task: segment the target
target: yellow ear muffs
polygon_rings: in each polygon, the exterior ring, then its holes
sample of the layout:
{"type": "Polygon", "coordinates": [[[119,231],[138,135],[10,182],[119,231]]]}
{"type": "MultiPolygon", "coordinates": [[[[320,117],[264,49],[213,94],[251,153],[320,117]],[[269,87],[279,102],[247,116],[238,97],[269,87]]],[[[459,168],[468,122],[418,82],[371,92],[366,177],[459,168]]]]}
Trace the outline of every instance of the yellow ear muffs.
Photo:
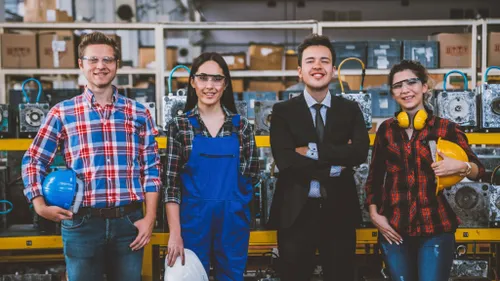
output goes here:
{"type": "Polygon", "coordinates": [[[424,110],[419,110],[415,115],[413,119],[413,126],[415,130],[422,130],[425,126],[428,115],[426,111],[424,110]]]}
{"type": "MultiPolygon", "coordinates": [[[[413,119],[413,128],[416,130],[420,130],[424,128],[427,120],[428,116],[427,112],[424,110],[419,110],[415,115],[413,119]]],[[[410,119],[409,114],[404,111],[400,111],[396,116],[397,121],[399,126],[400,127],[405,129],[410,127],[410,119]]]]}
{"type": "Polygon", "coordinates": [[[404,111],[399,112],[396,117],[399,127],[400,127],[405,129],[409,127],[410,123],[409,115],[404,111]]]}

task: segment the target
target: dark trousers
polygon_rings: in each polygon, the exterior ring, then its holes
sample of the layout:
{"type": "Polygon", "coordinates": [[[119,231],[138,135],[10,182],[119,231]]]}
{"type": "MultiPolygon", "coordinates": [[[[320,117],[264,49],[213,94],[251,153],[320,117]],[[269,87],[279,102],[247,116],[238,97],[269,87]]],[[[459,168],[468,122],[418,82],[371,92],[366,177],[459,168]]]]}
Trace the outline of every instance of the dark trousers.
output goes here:
{"type": "Polygon", "coordinates": [[[319,260],[322,267],[324,281],[354,281],[354,270],[356,239],[356,230],[354,224],[350,223],[337,223],[332,218],[332,210],[328,211],[321,199],[309,199],[294,224],[289,228],[278,230],[278,247],[280,259],[279,273],[282,281],[309,281],[316,265],[316,250],[319,250],[319,260]]]}

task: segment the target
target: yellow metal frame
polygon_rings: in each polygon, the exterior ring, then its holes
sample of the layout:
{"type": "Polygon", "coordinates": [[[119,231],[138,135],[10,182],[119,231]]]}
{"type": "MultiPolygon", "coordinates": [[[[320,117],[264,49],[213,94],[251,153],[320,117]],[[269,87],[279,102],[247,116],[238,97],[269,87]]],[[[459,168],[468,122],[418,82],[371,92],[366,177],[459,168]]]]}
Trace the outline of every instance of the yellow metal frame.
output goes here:
{"type": "MultiPolygon", "coordinates": [[[[468,133],[467,136],[470,144],[483,145],[500,145],[500,133],[468,133]]],[[[27,150],[33,139],[0,139],[0,151],[22,151],[27,150]]],[[[270,147],[270,140],[269,136],[255,136],[257,147],[270,147]]],[[[157,140],[159,148],[166,148],[167,141],[167,137],[157,137],[157,140]]],[[[375,134],[369,134],[370,139],[370,143],[372,146],[374,142],[375,134]]]]}
{"type": "MultiPolygon", "coordinates": [[[[8,237],[0,238],[0,251],[21,250],[62,249],[62,240],[60,236],[28,236],[24,237],[8,237]]],[[[457,242],[467,243],[478,242],[500,242],[500,228],[471,229],[461,228],[456,231],[455,235],[457,242]]],[[[249,256],[259,256],[277,247],[277,242],[276,231],[253,231],[250,233],[249,256]]],[[[152,268],[153,264],[152,251],[152,245],[161,245],[166,246],[168,242],[169,233],[152,233],[151,242],[144,248],[143,269],[142,275],[144,280],[148,281],[152,280],[152,268]]],[[[376,244],[378,235],[377,229],[371,228],[366,228],[362,229],[357,229],[357,240],[358,248],[356,254],[367,254],[366,249],[362,249],[359,245],[366,244],[376,244]]],[[[0,263],[5,262],[33,260],[38,260],[44,257],[48,257],[52,260],[63,260],[63,256],[58,254],[46,255],[30,255],[28,252],[26,256],[0,258],[0,263]]],[[[372,253],[373,249],[369,251],[372,253]]]]}

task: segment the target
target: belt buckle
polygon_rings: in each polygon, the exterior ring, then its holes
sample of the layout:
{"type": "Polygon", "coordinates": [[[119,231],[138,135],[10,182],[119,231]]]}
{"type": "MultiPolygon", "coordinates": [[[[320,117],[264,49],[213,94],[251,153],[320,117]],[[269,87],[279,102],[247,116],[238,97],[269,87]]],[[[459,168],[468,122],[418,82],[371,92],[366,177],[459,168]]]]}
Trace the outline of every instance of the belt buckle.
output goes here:
{"type": "Polygon", "coordinates": [[[113,208],[101,208],[100,207],[99,212],[100,217],[104,218],[108,217],[106,215],[106,212],[112,209],[113,208]]]}

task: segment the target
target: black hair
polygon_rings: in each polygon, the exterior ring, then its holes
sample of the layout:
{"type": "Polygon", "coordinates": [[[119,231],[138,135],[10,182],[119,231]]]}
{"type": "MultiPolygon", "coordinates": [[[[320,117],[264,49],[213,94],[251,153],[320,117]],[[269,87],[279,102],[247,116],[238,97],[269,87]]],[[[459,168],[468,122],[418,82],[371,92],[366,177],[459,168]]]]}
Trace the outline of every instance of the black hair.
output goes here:
{"type": "Polygon", "coordinates": [[[191,110],[196,106],[198,102],[198,98],[196,94],[195,89],[192,87],[191,82],[199,68],[203,64],[208,61],[212,61],[216,62],[223,71],[225,78],[225,88],[222,95],[221,100],[221,104],[233,113],[237,113],[235,104],[229,69],[227,64],[221,55],[215,52],[209,52],[203,53],[201,55],[194,59],[191,69],[188,86],[187,95],[187,101],[183,112],[187,112],[191,110]]]}
{"type": "Polygon", "coordinates": [[[298,46],[298,65],[301,66],[302,58],[303,53],[305,49],[311,46],[323,46],[327,47],[330,51],[332,56],[332,65],[335,65],[336,58],[336,54],[332,44],[330,40],[327,36],[319,35],[314,33],[306,37],[302,43],[298,46]]]}

